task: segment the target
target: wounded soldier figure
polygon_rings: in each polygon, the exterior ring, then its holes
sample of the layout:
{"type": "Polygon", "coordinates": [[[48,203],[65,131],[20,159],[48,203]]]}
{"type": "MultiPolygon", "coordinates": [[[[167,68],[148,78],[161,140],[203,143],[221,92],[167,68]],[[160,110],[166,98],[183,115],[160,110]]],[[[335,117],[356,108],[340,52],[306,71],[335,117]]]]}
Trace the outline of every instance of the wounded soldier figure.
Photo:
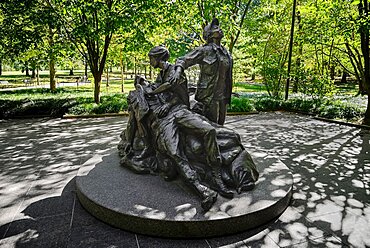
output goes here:
{"type": "Polygon", "coordinates": [[[200,196],[202,209],[208,211],[220,195],[227,198],[233,198],[234,194],[239,193],[253,189],[259,175],[252,159],[248,152],[244,149],[239,135],[232,130],[211,121],[205,117],[190,110],[189,105],[189,99],[186,76],[183,72],[180,78],[173,84],[170,79],[176,71],[174,65],[168,63],[169,53],[165,47],[157,46],[149,51],[150,64],[155,68],[160,68],[161,70],[155,82],[151,84],[142,78],[137,76],[135,82],[135,90],[130,92],[128,97],[129,109],[129,117],[127,128],[121,133],[121,140],[118,146],[121,165],[130,169],[137,173],[148,173],[161,175],[166,180],[172,180],[179,177],[200,196]]]}

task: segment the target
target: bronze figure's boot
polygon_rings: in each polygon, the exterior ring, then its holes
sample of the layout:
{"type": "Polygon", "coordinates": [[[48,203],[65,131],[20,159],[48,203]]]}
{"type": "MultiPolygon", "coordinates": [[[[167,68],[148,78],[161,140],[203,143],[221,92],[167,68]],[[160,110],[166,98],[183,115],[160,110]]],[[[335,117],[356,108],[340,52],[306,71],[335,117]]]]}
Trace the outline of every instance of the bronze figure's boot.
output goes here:
{"type": "Polygon", "coordinates": [[[228,189],[226,185],[224,183],[221,177],[221,172],[219,168],[214,168],[212,172],[214,182],[215,186],[214,190],[215,190],[222,196],[229,199],[232,199],[234,195],[234,193],[232,190],[228,189]]]}
{"type": "Polygon", "coordinates": [[[199,182],[196,182],[193,184],[197,191],[200,195],[202,199],[201,204],[202,208],[206,211],[208,211],[213,205],[216,202],[217,198],[217,192],[216,192],[213,190],[204,185],[200,184],[199,182]]]}

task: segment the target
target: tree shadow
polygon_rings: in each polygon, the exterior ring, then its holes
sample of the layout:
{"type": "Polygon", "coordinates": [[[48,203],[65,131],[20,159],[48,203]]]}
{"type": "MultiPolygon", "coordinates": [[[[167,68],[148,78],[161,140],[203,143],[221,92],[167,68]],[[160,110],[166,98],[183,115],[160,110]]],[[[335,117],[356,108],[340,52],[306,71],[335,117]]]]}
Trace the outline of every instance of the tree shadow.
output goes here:
{"type": "Polygon", "coordinates": [[[71,180],[65,187],[61,195],[60,196],[50,197],[34,202],[21,211],[20,219],[15,220],[0,227],[0,228],[4,233],[0,245],[11,245],[15,247],[66,247],[68,241],[69,231],[69,227],[71,223],[72,209],[74,204],[75,198],[73,193],[74,189],[74,180],[71,180]]]}
{"type": "Polygon", "coordinates": [[[248,126],[242,136],[250,144],[247,149],[252,149],[257,154],[276,156],[280,159],[292,170],[294,178],[294,190],[291,213],[285,216],[269,228],[269,235],[280,247],[305,242],[315,246],[341,245],[340,242],[357,247],[363,247],[370,246],[370,234],[367,230],[370,226],[369,183],[370,177],[369,173],[370,161],[370,132],[356,128],[328,123],[293,114],[269,113],[265,115],[260,115],[253,118],[248,117],[248,126]],[[312,243],[315,239],[317,243],[312,243]]]}
{"type": "Polygon", "coordinates": [[[299,115],[267,113],[258,115],[239,117],[228,117],[228,126],[238,131],[247,150],[256,157],[277,157],[291,169],[294,179],[294,191],[292,204],[277,221],[249,232],[245,232],[225,237],[195,240],[162,239],[134,234],[113,228],[97,220],[84,210],[75,197],[73,184],[74,178],[80,165],[87,161],[95,153],[104,154],[118,143],[120,133],[125,126],[126,118],[71,120],[46,119],[7,121],[0,121],[0,238],[0,246],[13,245],[17,247],[106,247],[113,245],[120,247],[159,247],[187,247],[186,241],[193,247],[214,247],[230,245],[228,247],[281,247],[299,244],[303,246],[320,247],[351,245],[357,247],[370,246],[369,231],[370,223],[370,174],[370,132],[361,129],[323,122],[299,115]]]}

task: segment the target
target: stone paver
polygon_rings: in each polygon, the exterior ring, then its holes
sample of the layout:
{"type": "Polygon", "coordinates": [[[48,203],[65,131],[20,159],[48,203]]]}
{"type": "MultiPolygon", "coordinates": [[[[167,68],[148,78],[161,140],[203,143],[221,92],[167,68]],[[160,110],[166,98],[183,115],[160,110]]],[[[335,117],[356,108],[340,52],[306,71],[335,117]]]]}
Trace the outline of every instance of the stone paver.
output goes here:
{"type": "Polygon", "coordinates": [[[80,166],[95,154],[106,155],[118,142],[120,133],[126,124],[126,117],[69,120],[59,119],[0,120],[0,247],[172,247],[360,247],[370,247],[370,154],[370,131],[316,120],[306,116],[283,113],[265,113],[256,115],[227,117],[227,126],[239,131],[246,148],[256,157],[276,157],[283,161],[292,171],[294,176],[294,192],[291,206],[275,221],[259,228],[230,236],[201,239],[165,239],[135,234],[114,228],[95,219],[82,208],[75,195],[74,179],[80,166]]]}

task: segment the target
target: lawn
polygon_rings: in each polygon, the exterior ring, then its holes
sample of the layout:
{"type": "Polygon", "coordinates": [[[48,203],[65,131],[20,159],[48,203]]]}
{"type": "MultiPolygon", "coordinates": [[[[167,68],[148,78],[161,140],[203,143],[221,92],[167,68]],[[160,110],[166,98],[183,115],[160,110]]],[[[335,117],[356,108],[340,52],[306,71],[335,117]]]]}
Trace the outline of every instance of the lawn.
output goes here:
{"type": "MultiPolygon", "coordinates": [[[[69,71],[58,71],[57,84],[57,90],[53,93],[47,88],[32,88],[4,91],[0,91],[0,118],[10,118],[24,116],[45,115],[59,117],[65,114],[92,114],[115,113],[127,110],[127,93],[134,89],[132,76],[124,82],[124,92],[122,92],[122,87],[121,76],[119,72],[110,73],[108,84],[103,74],[101,89],[101,104],[95,104],[93,96],[94,87],[93,83],[79,84],[75,84],[76,77],[83,75],[83,71],[76,71],[74,76],[68,76],[69,71]]],[[[233,84],[233,92],[237,93],[233,98],[228,110],[230,112],[240,112],[277,110],[297,111],[309,113],[330,118],[355,119],[361,118],[366,107],[366,97],[356,96],[358,85],[351,83],[344,85],[340,84],[336,85],[335,94],[331,97],[322,98],[318,99],[300,94],[289,94],[289,101],[285,101],[268,97],[266,89],[262,83],[246,82],[242,83],[238,82],[233,84]]],[[[24,86],[23,80],[24,76],[16,72],[7,72],[0,77],[0,81],[7,80],[13,80],[17,86],[24,86]]],[[[40,75],[42,84],[48,84],[48,72],[43,71],[40,75]]]]}

